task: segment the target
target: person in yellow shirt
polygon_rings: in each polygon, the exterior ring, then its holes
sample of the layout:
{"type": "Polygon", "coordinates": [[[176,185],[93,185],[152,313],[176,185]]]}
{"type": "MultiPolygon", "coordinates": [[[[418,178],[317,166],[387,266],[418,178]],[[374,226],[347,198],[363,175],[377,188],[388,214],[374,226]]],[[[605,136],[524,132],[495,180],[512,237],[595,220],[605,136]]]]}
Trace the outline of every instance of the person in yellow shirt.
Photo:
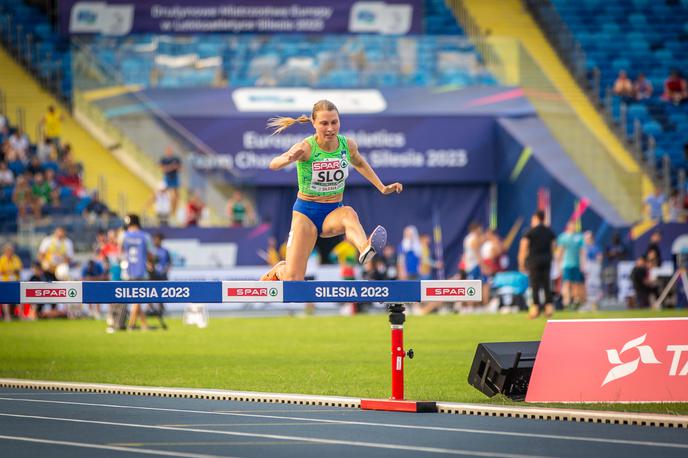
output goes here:
{"type": "MultiPolygon", "coordinates": [[[[0,281],[20,281],[20,273],[23,267],[20,259],[14,252],[14,246],[10,243],[8,243],[3,246],[3,252],[0,258],[0,281]]],[[[5,321],[11,321],[11,312],[9,304],[2,304],[3,317],[5,321]]]]}
{"type": "Polygon", "coordinates": [[[48,139],[59,148],[62,124],[64,117],[53,105],[47,107],[47,111],[43,116],[40,123],[43,133],[44,139],[48,139]]]}

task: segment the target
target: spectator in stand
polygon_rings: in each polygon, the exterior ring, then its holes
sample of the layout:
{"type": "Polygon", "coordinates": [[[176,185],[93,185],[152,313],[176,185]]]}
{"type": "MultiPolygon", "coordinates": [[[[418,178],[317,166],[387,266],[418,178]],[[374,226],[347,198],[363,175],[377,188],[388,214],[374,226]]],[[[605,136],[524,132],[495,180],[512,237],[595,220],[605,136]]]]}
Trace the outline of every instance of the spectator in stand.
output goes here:
{"type": "Polygon", "coordinates": [[[75,163],[71,145],[70,143],[64,143],[63,147],[57,147],[57,160],[62,168],[66,168],[70,165],[75,163]]]}
{"type": "Polygon", "coordinates": [[[431,280],[433,277],[433,269],[438,268],[440,262],[433,259],[432,241],[429,234],[421,234],[419,238],[421,249],[421,254],[419,270],[420,278],[422,280],[431,280]]]}
{"type": "Polygon", "coordinates": [[[41,119],[39,124],[42,130],[43,136],[46,140],[50,139],[53,143],[59,147],[61,134],[62,124],[64,117],[60,111],[56,109],[53,105],[49,105],[46,112],[41,119]]]}
{"type": "Polygon", "coordinates": [[[30,143],[28,138],[21,127],[17,127],[15,131],[9,138],[9,143],[12,148],[17,152],[19,156],[25,160],[28,156],[30,143]]]}
{"type": "Polygon", "coordinates": [[[474,222],[469,225],[469,234],[464,238],[463,245],[462,265],[467,274],[467,279],[478,280],[483,280],[482,270],[481,266],[482,262],[480,251],[484,238],[482,226],[478,222],[474,222]]]}
{"type": "Polygon", "coordinates": [[[59,195],[57,189],[53,189],[49,183],[45,181],[43,173],[37,173],[34,177],[34,181],[32,187],[32,191],[34,198],[34,202],[37,208],[34,215],[40,216],[41,212],[55,206],[59,205],[59,195]]]}
{"type": "MultiPolygon", "coordinates": [[[[82,269],[81,275],[83,281],[104,281],[108,280],[108,275],[103,265],[97,259],[89,259],[82,269]]],[[[89,304],[89,315],[95,319],[100,319],[101,315],[100,304],[89,304]]]]}
{"type": "Polygon", "coordinates": [[[671,71],[669,77],[665,80],[664,87],[664,92],[662,96],[663,99],[676,105],[678,105],[688,98],[688,86],[685,80],[677,69],[671,71]]]}
{"type": "Polygon", "coordinates": [[[636,305],[640,308],[650,308],[650,296],[653,295],[658,296],[658,288],[649,278],[649,271],[645,256],[640,256],[636,261],[636,263],[630,274],[630,278],[635,292],[636,305]]]}
{"type": "Polygon", "coordinates": [[[99,230],[96,234],[96,239],[93,245],[93,255],[97,260],[101,262],[104,260],[104,256],[102,255],[102,251],[104,247],[107,242],[107,233],[103,230],[99,230]]]}
{"type": "Polygon", "coordinates": [[[639,73],[637,78],[634,83],[633,88],[636,100],[643,100],[648,99],[653,95],[654,88],[650,80],[647,79],[643,73],[639,73]]]}
{"type": "Polygon", "coordinates": [[[650,238],[648,246],[644,256],[645,264],[649,269],[661,266],[662,262],[662,257],[660,245],[662,237],[660,230],[655,230],[650,236],[650,238]]]}
{"type": "Polygon", "coordinates": [[[79,166],[71,162],[65,170],[57,176],[57,181],[59,185],[70,189],[72,195],[80,197],[83,196],[83,186],[81,177],[79,171],[79,166]]]}
{"type": "Polygon", "coordinates": [[[105,243],[101,245],[99,252],[97,254],[98,259],[102,261],[107,260],[110,265],[119,265],[120,249],[119,245],[120,245],[118,237],[117,231],[113,229],[108,230],[106,238],[105,243]]]}
{"type": "Polygon", "coordinates": [[[255,224],[255,211],[252,204],[243,194],[240,190],[235,190],[232,195],[232,197],[228,200],[226,208],[226,213],[230,220],[231,227],[241,227],[255,224]]]}
{"type": "Polygon", "coordinates": [[[65,229],[59,225],[54,231],[52,235],[46,236],[41,242],[39,247],[38,258],[45,273],[55,279],[55,270],[58,265],[63,264],[70,264],[74,257],[74,250],[72,241],[66,235],[65,229]]]}
{"type": "Polygon", "coordinates": [[[175,155],[173,147],[170,145],[165,149],[164,156],[160,161],[160,165],[163,172],[165,185],[170,195],[172,204],[172,214],[175,214],[177,209],[179,196],[180,178],[179,174],[182,167],[182,163],[179,157],[175,155]]]}
{"type": "Polygon", "coordinates": [[[620,70],[617,78],[613,86],[613,90],[614,94],[620,97],[624,101],[628,103],[634,98],[634,94],[633,85],[632,81],[629,79],[625,70],[620,70]]]}
{"type": "Polygon", "coordinates": [[[40,206],[35,204],[35,201],[32,189],[26,175],[22,174],[17,177],[16,184],[13,192],[12,201],[18,210],[18,216],[20,221],[25,220],[28,215],[31,214],[35,217],[40,217],[40,206]]]}
{"type": "Polygon", "coordinates": [[[621,235],[617,232],[612,235],[610,243],[605,249],[603,257],[603,264],[602,279],[605,297],[612,298],[616,298],[618,293],[618,263],[623,260],[627,260],[628,252],[622,241],[621,235]]]}
{"type": "MultiPolygon", "coordinates": [[[[149,235],[141,230],[141,224],[138,215],[130,214],[125,217],[126,230],[122,239],[121,248],[121,252],[126,262],[126,276],[129,281],[145,280],[147,277],[147,265],[150,261],[152,257],[152,244],[149,235]]],[[[135,329],[137,321],[140,318],[142,330],[149,330],[146,317],[141,308],[141,304],[132,304],[132,308],[128,326],[129,331],[135,329]]]]}
{"type": "MultiPolygon", "coordinates": [[[[0,281],[19,281],[22,268],[22,263],[18,256],[14,252],[14,246],[10,243],[6,243],[3,247],[2,255],[0,255],[0,281]]],[[[11,321],[12,313],[11,308],[9,304],[2,304],[2,309],[5,322],[6,321],[11,321]]]]}
{"type": "Polygon", "coordinates": [[[654,194],[649,195],[644,201],[648,218],[656,222],[661,222],[663,218],[663,206],[666,201],[666,199],[660,187],[656,187],[654,194]]]}
{"type": "Polygon", "coordinates": [[[187,203],[186,208],[186,227],[194,227],[199,225],[205,205],[203,201],[202,201],[198,192],[193,192],[187,203]]]}
{"type": "Polygon", "coordinates": [[[2,161],[0,164],[0,188],[7,188],[13,186],[15,181],[14,174],[8,167],[6,162],[2,161]]]}
{"type": "Polygon", "coordinates": [[[383,249],[382,257],[386,266],[387,280],[396,280],[399,278],[397,266],[398,262],[398,258],[395,247],[392,245],[386,245],[383,249]]]}
{"type": "Polygon", "coordinates": [[[100,200],[98,191],[94,191],[90,201],[83,211],[83,215],[90,224],[106,225],[110,214],[110,211],[105,203],[100,200]]]}
{"type": "Polygon", "coordinates": [[[677,223],[683,221],[683,209],[684,203],[681,201],[679,192],[677,189],[673,189],[670,194],[668,201],[668,215],[667,222],[677,223]]]}
{"type": "Polygon", "coordinates": [[[169,225],[170,219],[172,212],[172,202],[170,194],[164,181],[158,187],[151,198],[147,206],[149,208],[152,204],[158,223],[158,225],[162,227],[169,225]]]}
{"type": "Polygon", "coordinates": [[[535,318],[539,316],[542,310],[542,305],[544,301],[544,315],[549,318],[554,312],[551,290],[551,267],[555,246],[556,236],[545,224],[545,213],[539,209],[531,219],[531,227],[521,239],[518,256],[519,268],[523,273],[527,273],[529,277],[529,284],[532,291],[533,305],[530,309],[529,318],[535,318]],[[544,294],[544,298],[541,298],[541,290],[544,294]]]}
{"type": "Polygon", "coordinates": [[[58,154],[55,146],[51,139],[45,139],[37,145],[36,151],[36,155],[41,162],[56,161],[58,160],[58,154]]]}
{"type": "Polygon", "coordinates": [[[585,258],[583,236],[576,228],[576,222],[571,220],[567,223],[565,232],[559,235],[557,239],[557,247],[556,257],[561,266],[562,278],[563,280],[562,289],[563,306],[576,309],[584,302],[585,295],[584,280],[582,272],[585,265],[585,258]]]}
{"type": "Polygon", "coordinates": [[[30,160],[28,165],[26,169],[26,173],[30,174],[31,176],[35,176],[36,174],[43,173],[45,169],[41,161],[37,156],[33,156],[30,160]]]}
{"type": "Polygon", "coordinates": [[[6,129],[7,131],[8,123],[7,118],[3,115],[5,114],[0,113],[0,136],[1,136],[5,135],[6,129]]]}
{"type": "Polygon", "coordinates": [[[422,249],[417,228],[413,225],[409,225],[404,228],[402,240],[398,249],[398,265],[399,279],[404,280],[418,280],[420,275],[419,270],[422,253],[422,249]]]}

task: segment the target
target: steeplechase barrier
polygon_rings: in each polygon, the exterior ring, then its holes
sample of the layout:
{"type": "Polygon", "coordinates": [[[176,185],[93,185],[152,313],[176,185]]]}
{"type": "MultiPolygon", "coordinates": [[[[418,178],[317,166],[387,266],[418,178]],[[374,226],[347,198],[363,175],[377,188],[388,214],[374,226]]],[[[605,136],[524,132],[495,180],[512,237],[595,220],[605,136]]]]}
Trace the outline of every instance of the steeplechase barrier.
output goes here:
{"type": "Polygon", "coordinates": [[[391,327],[391,342],[392,394],[390,399],[361,399],[360,404],[361,409],[418,412],[437,412],[436,402],[404,400],[404,357],[413,358],[413,350],[406,351],[403,346],[403,324],[405,320],[405,304],[424,302],[474,302],[482,300],[482,285],[480,280],[421,280],[417,281],[298,281],[259,282],[255,281],[75,281],[53,282],[0,282],[0,303],[81,303],[85,304],[120,303],[248,303],[294,303],[327,302],[359,303],[374,302],[385,303],[389,312],[389,320],[391,327]]]}

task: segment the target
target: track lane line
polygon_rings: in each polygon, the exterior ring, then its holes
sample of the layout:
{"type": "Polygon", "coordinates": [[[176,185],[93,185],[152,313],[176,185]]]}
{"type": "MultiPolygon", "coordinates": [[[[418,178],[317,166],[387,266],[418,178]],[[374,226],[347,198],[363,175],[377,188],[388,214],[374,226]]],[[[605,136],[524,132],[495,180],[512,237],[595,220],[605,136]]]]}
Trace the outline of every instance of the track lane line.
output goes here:
{"type": "Polygon", "coordinates": [[[589,437],[575,437],[564,435],[560,435],[520,432],[486,430],[482,429],[410,425],[343,420],[331,420],[325,419],[271,415],[252,414],[165,408],[157,407],[133,406],[127,406],[107,404],[66,401],[30,399],[4,398],[0,397],[0,402],[5,400],[40,403],[77,405],[126,409],[172,412],[215,415],[288,420],[318,423],[327,423],[343,425],[350,425],[435,431],[491,435],[525,438],[531,438],[611,444],[669,448],[688,449],[688,444],[677,443],[589,437]]]}
{"type": "Polygon", "coordinates": [[[179,457],[182,458],[232,458],[226,455],[212,455],[191,453],[179,452],[174,452],[150,449],[133,448],[122,446],[97,444],[68,441],[52,440],[29,437],[0,435],[0,440],[7,440],[55,445],[59,445],[82,448],[87,448],[112,451],[120,451],[130,453],[136,453],[153,455],[179,457]]]}
{"type": "Polygon", "coordinates": [[[180,428],[164,426],[90,420],[85,420],[69,418],[0,413],[1,417],[24,418],[39,420],[57,421],[74,423],[89,424],[169,431],[224,435],[229,436],[282,440],[290,442],[305,442],[326,445],[340,445],[393,450],[442,454],[491,458],[552,458],[547,456],[529,455],[495,452],[488,452],[460,449],[451,449],[421,446],[388,444],[382,443],[328,439],[270,434],[249,433],[233,431],[212,430],[193,428],[180,428]]]}

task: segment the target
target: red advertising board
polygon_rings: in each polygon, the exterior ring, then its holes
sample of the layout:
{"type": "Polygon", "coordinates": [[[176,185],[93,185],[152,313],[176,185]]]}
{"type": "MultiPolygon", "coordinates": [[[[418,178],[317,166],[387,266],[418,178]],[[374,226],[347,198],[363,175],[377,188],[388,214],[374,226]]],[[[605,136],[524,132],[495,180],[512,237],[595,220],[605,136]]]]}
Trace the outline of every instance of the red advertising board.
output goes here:
{"type": "Polygon", "coordinates": [[[658,318],[654,319],[583,320],[548,321],[536,358],[525,402],[688,402],[688,318],[658,318]]]}

